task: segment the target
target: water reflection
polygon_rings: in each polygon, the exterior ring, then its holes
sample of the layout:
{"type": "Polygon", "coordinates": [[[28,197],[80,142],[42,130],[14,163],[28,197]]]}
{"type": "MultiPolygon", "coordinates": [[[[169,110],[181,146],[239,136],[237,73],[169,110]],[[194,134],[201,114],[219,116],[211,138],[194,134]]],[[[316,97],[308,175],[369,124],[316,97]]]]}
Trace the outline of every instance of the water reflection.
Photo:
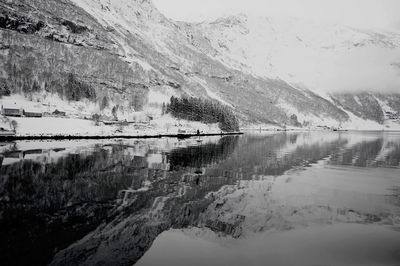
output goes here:
{"type": "MultiPolygon", "coordinates": [[[[390,179],[384,184],[391,188],[383,191],[384,195],[354,199],[358,194],[342,193],[342,199],[329,198],[331,191],[323,187],[306,195],[299,194],[288,182],[297,183],[296,175],[288,175],[288,172],[307,172],[307,177],[321,174],[311,166],[321,162],[327,166],[353,166],[373,169],[371,180],[376,176],[384,175],[388,178],[398,173],[400,158],[400,135],[395,133],[353,133],[307,132],[301,133],[233,136],[203,139],[202,143],[194,139],[181,141],[172,139],[88,142],[21,142],[1,144],[0,199],[0,260],[7,265],[132,265],[142,257],[161,233],[174,228],[206,228],[222,236],[230,236],[237,239],[248,236],[249,232],[257,233],[271,229],[286,230],[316,221],[326,223],[336,221],[371,223],[383,222],[397,226],[399,184],[390,179]],[[385,212],[373,210],[374,205],[385,204],[385,212]],[[369,203],[368,209],[360,201],[369,203]],[[325,193],[323,200],[318,193],[325,193]]],[[[324,174],[331,175],[333,180],[352,173],[329,169],[324,174]]],[[[304,184],[295,184],[299,189],[304,184]]]]}

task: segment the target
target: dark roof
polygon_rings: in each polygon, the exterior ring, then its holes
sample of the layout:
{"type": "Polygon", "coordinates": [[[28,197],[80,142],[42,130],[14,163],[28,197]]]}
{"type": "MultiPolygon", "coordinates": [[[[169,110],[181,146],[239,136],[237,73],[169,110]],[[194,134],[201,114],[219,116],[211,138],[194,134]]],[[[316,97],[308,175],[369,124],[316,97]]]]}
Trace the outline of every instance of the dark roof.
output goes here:
{"type": "Polygon", "coordinates": [[[55,114],[64,114],[67,112],[61,111],[60,111],[57,109],[52,113],[55,114]]]}

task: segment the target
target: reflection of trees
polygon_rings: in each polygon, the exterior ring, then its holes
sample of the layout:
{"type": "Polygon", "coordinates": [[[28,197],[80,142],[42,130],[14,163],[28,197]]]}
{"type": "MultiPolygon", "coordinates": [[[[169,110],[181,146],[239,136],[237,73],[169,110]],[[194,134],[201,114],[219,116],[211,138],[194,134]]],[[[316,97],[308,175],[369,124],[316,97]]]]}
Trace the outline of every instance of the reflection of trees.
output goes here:
{"type": "Polygon", "coordinates": [[[387,196],[389,202],[390,201],[393,205],[400,206],[400,186],[396,186],[392,188],[392,192],[391,194],[387,196]]]}
{"type": "Polygon", "coordinates": [[[94,229],[101,220],[107,217],[107,211],[115,205],[115,200],[120,190],[131,184],[131,180],[134,173],[127,168],[134,169],[146,163],[145,157],[138,161],[124,156],[117,146],[112,152],[100,148],[89,154],[71,154],[60,159],[55,163],[44,164],[29,160],[23,160],[10,165],[2,166],[1,171],[0,206],[2,213],[0,220],[0,259],[7,265],[38,265],[45,264],[52,256],[55,249],[62,249],[94,229]],[[129,167],[120,167],[124,160],[129,167]],[[22,252],[26,256],[19,256],[22,252]]]}
{"type": "MultiPolygon", "coordinates": [[[[64,206],[67,204],[72,204],[94,200],[98,200],[102,201],[114,199],[120,189],[131,184],[127,182],[130,173],[124,170],[127,168],[120,165],[125,161],[129,161],[129,168],[140,167],[142,162],[129,157],[124,158],[122,154],[118,154],[117,149],[111,152],[102,149],[98,149],[90,154],[70,154],[54,163],[43,164],[35,161],[27,160],[20,161],[16,163],[2,167],[1,178],[8,181],[3,188],[3,193],[13,202],[30,202],[34,203],[28,207],[37,208],[56,209],[64,206]]],[[[141,160],[146,163],[145,159],[141,160]]]]}
{"type": "MultiPolygon", "coordinates": [[[[163,227],[150,225],[145,212],[151,212],[157,199],[173,195],[180,195],[174,199],[166,201],[163,214],[156,214],[164,219],[164,225],[169,228],[175,224],[184,225],[196,220],[197,215],[205,208],[210,200],[203,198],[210,191],[218,190],[221,186],[230,182],[227,178],[197,182],[193,188],[187,188],[183,194],[180,188],[192,185],[189,180],[185,183],[180,182],[185,170],[180,164],[181,171],[166,172],[166,170],[149,168],[146,157],[134,156],[135,148],[118,144],[105,147],[96,146],[93,151],[67,155],[51,163],[46,163],[29,160],[23,160],[1,168],[0,204],[2,213],[0,220],[0,259],[8,265],[36,265],[47,264],[56,250],[60,250],[86,235],[101,223],[107,221],[117,223],[125,221],[127,217],[136,229],[131,229],[141,237],[137,247],[131,235],[127,244],[131,245],[133,254],[119,253],[115,263],[122,263],[124,259],[130,264],[141,256],[153,240],[150,234],[155,233],[155,238],[163,227]],[[130,193],[122,206],[121,191],[134,191],[142,187],[145,180],[152,181],[152,189],[144,193],[130,193]],[[18,256],[23,251],[26,256],[18,256]],[[145,245],[146,241],[142,238],[148,239],[148,245],[145,245]],[[134,153],[127,152],[129,148],[134,153]]],[[[221,160],[233,151],[237,137],[224,138],[216,144],[207,144],[194,151],[190,148],[179,150],[183,154],[193,154],[185,161],[185,165],[211,164],[221,160]]],[[[178,160],[173,155],[171,160],[178,160]]],[[[122,239],[114,244],[122,243],[122,239]]],[[[129,225],[126,230],[130,230],[129,225]]]]}
{"type": "Polygon", "coordinates": [[[389,142],[386,147],[392,150],[385,156],[385,160],[384,161],[380,161],[379,164],[383,166],[387,166],[400,167],[400,142],[389,142]]]}
{"type": "Polygon", "coordinates": [[[210,143],[202,145],[185,147],[173,150],[167,154],[167,159],[171,166],[171,170],[176,170],[181,168],[190,167],[203,167],[211,165],[216,164],[225,159],[233,152],[237,144],[239,137],[237,136],[227,136],[222,138],[216,143],[210,143]]]}

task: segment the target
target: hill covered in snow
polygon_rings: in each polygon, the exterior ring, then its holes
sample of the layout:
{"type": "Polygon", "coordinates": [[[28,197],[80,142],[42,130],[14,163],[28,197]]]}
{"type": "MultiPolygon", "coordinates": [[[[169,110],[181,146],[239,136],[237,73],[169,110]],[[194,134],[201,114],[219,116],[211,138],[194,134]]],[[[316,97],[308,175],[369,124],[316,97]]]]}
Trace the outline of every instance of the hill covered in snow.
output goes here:
{"type": "Polygon", "coordinates": [[[224,18],[212,22],[196,23],[174,22],[159,12],[150,0],[41,0],[35,1],[17,0],[0,3],[0,84],[1,94],[12,98],[16,95],[22,95],[28,100],[44,103],[55,97],[73,109],[71,113],[88,112],[88,116],[95,114],[110,115],[117,113],[119,118],[130,120],[134,114],[141,113],[160,117],[163,103],[168,102],[171,96],[191,96],[216,100],[233,109],[240,119],[242,126],[271,124],[308,127],[325,126],[359,129],[372,128],[397,128],[400,97],[395,88],[396,81],[390,71],[398,71],[398,61],[394,61],[400,42],[400,37],[394,33],[379,33],[346,28],[311,24],[304,22],[266,18],[252,18],[242,15],[224,18]],[[351,62],[355,62],[364,55],[377,50],[386,51],[375,77],[371,92],[359,93],[367,88],[359,82],[364,76],[357,77],[357,72],[352,73],[351,92],[344,90],[341,94],[328,95],[325,91],[331,86],[344,87],[343,79],[329,76],[338,72],[336,67],[337,59],[342,58],[342,65],[351,66],[345,59],[352,58],[351,62]],[[391,93],[377,94],[380,84],[391,87],[391,93]]]}

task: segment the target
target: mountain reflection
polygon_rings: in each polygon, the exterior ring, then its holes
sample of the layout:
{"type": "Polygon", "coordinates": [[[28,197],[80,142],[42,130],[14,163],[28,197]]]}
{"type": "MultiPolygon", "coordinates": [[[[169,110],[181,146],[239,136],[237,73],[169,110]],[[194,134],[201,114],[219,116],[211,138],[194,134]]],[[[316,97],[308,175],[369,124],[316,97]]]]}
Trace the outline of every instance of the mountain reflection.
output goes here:
{"type": "Polygon", "coordinates": [[[271,176],[279,176],[292,169],[303,168],[324,159],[330,164],[351,165],[362,167],[378,167],[382,166],[399,167],[400,155],[399,137],[355,136],[348,133],[320,133],[303,133],[233,136],[212,139],[179,141],[170,139],[114,142],[109,143],[77,144],[50,143],[48,148],[40,148],[44,143],[5,143],[2,147],[0,186],[0,260],[8,265],[131,265],[138,261],[150,247],[157,236],[164,231],[173,228],[206,227],[216,232],[237,237],[241,236],[241,223],[246,217],[237,216],[232,223],[209,219],[205,213],[210,206],[217,208],[216,193],[224,186],[235,186],[241,180],[256,180],[271,176]]]}

